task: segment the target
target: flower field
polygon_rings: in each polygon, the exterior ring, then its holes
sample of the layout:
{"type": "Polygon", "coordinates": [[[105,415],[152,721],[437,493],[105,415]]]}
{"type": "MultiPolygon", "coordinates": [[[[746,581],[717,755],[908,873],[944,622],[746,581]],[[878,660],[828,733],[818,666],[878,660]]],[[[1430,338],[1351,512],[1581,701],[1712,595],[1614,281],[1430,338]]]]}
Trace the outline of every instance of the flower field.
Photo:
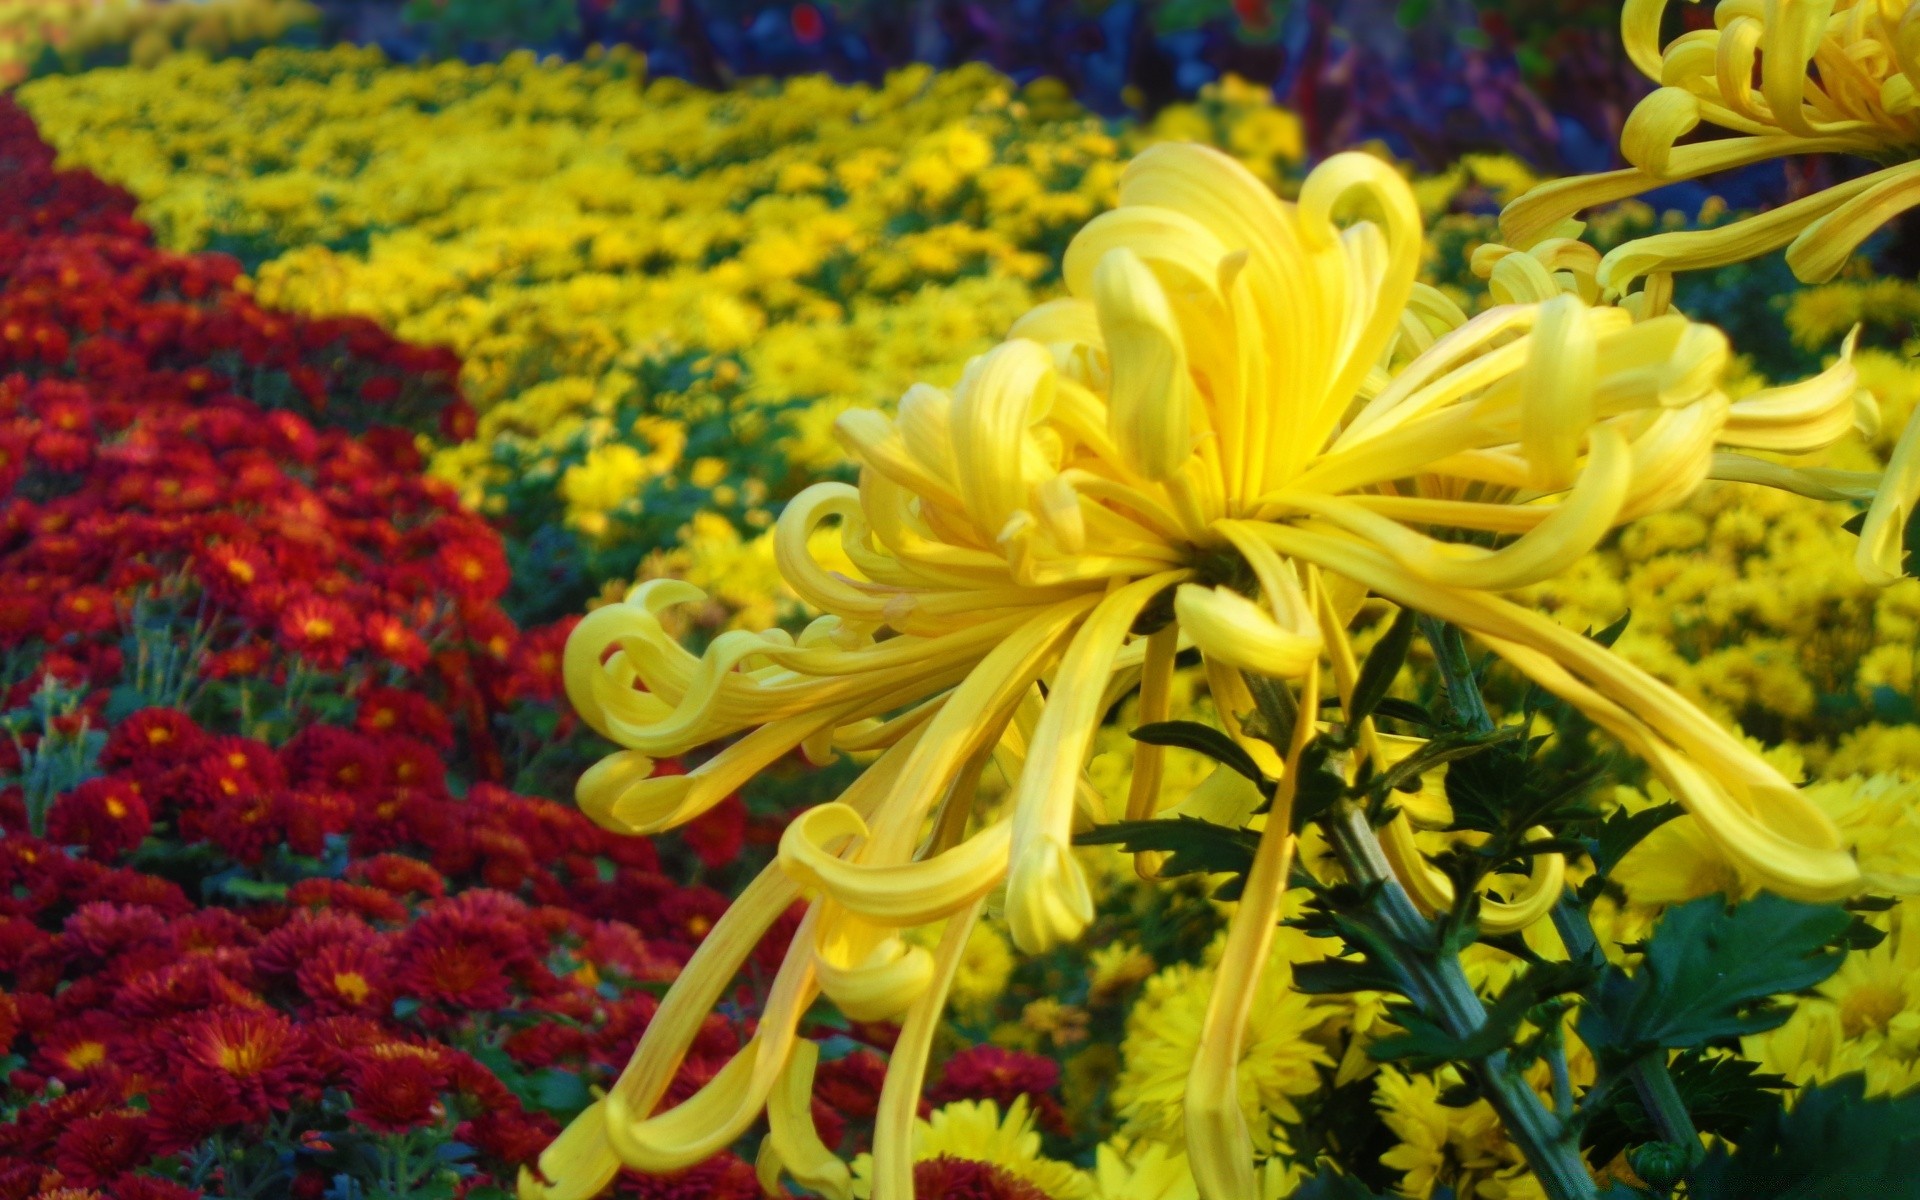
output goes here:
{"type": "Polygon", "coordinates": [[[1627,100],[1623,170],[1567,180],[1505,152],[1415,170],[1377,142],[1329,155],[1269,87],[1228,75],[1138,120],[1096,117],[1057,81],[916,65],[868,85],[803,74],[712,90],[653,73],[638,50],[402,63],[361,45],[255,47],[318,28],[305,7],[244,1],[95,12],[34,27],[36,77],[0,97],[0,588],[0,1199],[582,1200],[816,1195],[838,1200],[1490,1200],[1909,1196],[1920,1060],[1920,720],[1920,406],[1920,288],[1896,210],[1911,201],[1906,5],[1842,2],[1795,26],[1819,69],[1792,86],[1780,20],[1731,1],[1673,41],[1656,4],[1627,4],[1625,53],[1664,87],[1627,100]],[[1798,151],[1879,158],[1872,176],[1819,165],[1755,216],[1729,209],[1715,172],[1798,151]]]}

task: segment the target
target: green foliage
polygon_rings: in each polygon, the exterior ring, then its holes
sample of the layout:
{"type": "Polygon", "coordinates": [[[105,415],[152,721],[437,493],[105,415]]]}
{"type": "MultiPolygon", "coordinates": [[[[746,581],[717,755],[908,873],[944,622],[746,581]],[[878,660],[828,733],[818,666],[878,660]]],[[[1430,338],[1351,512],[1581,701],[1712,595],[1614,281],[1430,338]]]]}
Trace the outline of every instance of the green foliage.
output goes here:
{"type": "Polygon", "coordinates": [[[1536,1007],[1567,993],[1576,992],[1588,985],[1595,975],[1594,968],[1585,962],[1532,962],[1487,1009],[1484,1023],[1474,1033],[1461,1037],[1446,1030],[1433,1017],[1410,1004],[1396,1005],[1389,1009],[1391,1019],[1404,1031],[1380,1039],[1367,1048],[1370,1056],[1383,1061],[1403,1060],[1413,1069],[1426,1070],[1451,1062],[1471,1063],[1504,1050],[1517,1040],[1523,1022],[1536,1007]]]}
{"type": "MultiPolygon", "coordinates": [[[[1695,1051],[1679,1054],[1667,1066],[1676,1091],[1697,1130],[1737,1142],[1752,1123],[1778,1107],[1777,1092],[1790,1086],[1784,1077],[1761,1072],[1756,1063],[1726,1055],[1695,1051]]],[[[1606,1102],[1591,1111],[1582,1132],[1582,1144],[1593,1162],[1610,1162],[1627,1147],[1659,1140],[1660,1132],[1630,1089],[1610,1091],[1606,1102]]]]}
{"type": "Polygon", "coordinates": [[[1250,872],[1259,835],[1244,829],[1233,829],[1198,818],[1183,815],[1178,817],[1110,823],[1078,835],[1076,842],[1084,845],[1115,844],[1131,852],[1161,852],[1169,855],[1160,868],[1161,876],[1174,877],[1190,874],[1229,874],[1235,877],[1222,884],[1215,895],[1220,900],[1236,899],[1244,886],[1246,873],[1250,872]]]}
{"type": "Polygon", "coordinates": [[[1655,1049],[1690,1049],[1775,1028],[1788,1014],[1771,1002],[1776,995],[1801,991],[1823,981],[1837,969],[1843,954],[1832,948],[1854,922],[1842,907],[1807,904],[1765,894],[1731,908],[1720,897],[1705,897],[1668,910],[1645,946],[1643,963],[1633,975],[1610,966],[1579,1020],[1579,1033],[1604,1063],[1629,1061],[1655,1049]]]}
{"type": "Polygon", "coordinates": [[[1864,1077],[1854,1074],[1827,1084],[1801,1088],[1791,1109],[1778,1105],[1749,1124],[1736,1149],[1723,1143],[1713,1148],[1690,1176],[1687,1200],[1909,1200],[1920,1196],[1920,1174],[1912,1166],[1920,1152],[1920,1096],[1866,1099],[1864,1077]]]}

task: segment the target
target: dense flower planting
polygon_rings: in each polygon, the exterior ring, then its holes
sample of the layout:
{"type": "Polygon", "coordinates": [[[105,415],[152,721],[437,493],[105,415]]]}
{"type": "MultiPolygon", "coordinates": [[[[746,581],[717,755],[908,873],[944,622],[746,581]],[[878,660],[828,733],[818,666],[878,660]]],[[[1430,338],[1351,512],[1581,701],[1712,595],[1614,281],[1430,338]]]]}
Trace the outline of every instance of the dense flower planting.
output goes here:
{"type": "MultiPolygon", "coordinates": [[[[1354,980],[1323,895],[1262,884],[1283,924],[1253,953],[1226,929],[1253,844],[1060,847],[1086,882],[1077,944],[1037,935],[1032,899],[984,893],[1037,716],[956,767],[987,820],[935,823],[928,844],[981,856],[954,921],[921,890],[872,931],[801,926],[798,882],[867,904],[881,889],[834,865],[853,824],[793,816],[889,769],[873,752],[914,733],[953,680],[922,670],[930,707],[899,713],[898,639],[956,628],[938,594],[984,569],[951,532],[1001,501],[945,492],[938,438],[897,449],[1025,311],[1076,385],[1106,393],[1090,331],[1048,300],[1106,295],[1102,318],[1153,326],[1152,284],[1098,279],[1069,236],[1119,199],[1122,163],[1166,140],[1219,145],[1261,186],[1298,198],[1312,125],[1231,79],[1140,127],[1094,120],[1048,82],[1020,87],[984,68],[901,72],[872,87],[803,78],[712,93],[646,75],[635,55],[398,67],[363,49],[89,72],[22,90],[50,142],[132,193],[51,166],[24,117],[8,109],[0,318],[6,545],[7,870],[15,881],[1,981],[13,1018],[6,1195],[91,1187],[106,1194],[586,1196],[618,1159],[656,1169],[614,1184],[626,1196],[750,1196],[785,1174],[818,1194],[1188,1200],[1218,1163],[1190,1160],[1189,1075],[1218,1043],[1216,996],[1250,998],[1216,1113],[1237,1113],[1259,1196],[1547,1196],[1500,1100],[1373,975],[1354,980]],[[777,537],[783,505],[813,478],[855,479],[856,461],[923,489],[925,575],[812,527],[777,537]],[[772,663],[801,662],[836,697],[871,650],[874,728],[770,744],[743,696],[764,681],[781,738],[798,729],[772,663]],[[934,961],[944,1002],[895,1026],[862,971],[904,995],[934,961]],[[649,1028],[686,1055],[647,1056],[618,1125],[601,1096],[649,1028]],[[876,568],[932,598],[931,616],[842,590],[876,568]],[[791,1058],[759,1087],[765,1137],[736,1065],[790,1032],[791,1058]],[[561,696],[562,647],[591,608],[593,643],[561,696]],[[809,961],[840,970],[823,1003],[792,1002],[809,961]],[[721,666],[679,678],[677,638],[721,666]],[[920,1071],[921,1097],[883,1081],[920,1071]]],[[[1847,1103],[1847,1129],[1902,1128],[1920,1071],[1914,901],[1768,909],[1766,857],[1735,861],[1665,784],[1500,668],[1472,684],[1546,740],[1545,764],[1494,756],[1398,779],[1391,801],[1419,831],[1398,852],[1464,870],[1479,846],[1535,847],[1487,866],[1461,985],[1510,1007],[1575,945],[1539,917],[1566,883],[1591,917],[1592,968],[1621,986],[1676,958],[1661,932],[1724,918],[1714,943],[1756,962],[1749,919],[1817,965],[1774,1004],[1734,1000],[1708,1038],[1659,1042],[1702,1134],[1761,1156],[1791,1139],[1769,1124],[1847,1103]],[[1487,809],[1539,802],[1575,840],[1525,842],[1487,809]],[[1639,844],[1602,862],[1626,827],[1639,844]]],[[[1797,785],[1801,827],[1831,830],[1873,892],[1920,877],[1920,585],[1869,586],[1852,568],[1859,504],[1712,483],[1511,596],[1673,688],[1752,777],[1797,785]]],[[[1878,472],[1920,397],[1912,343],[1920,292],[1855,257],[1827,284],[1800,286],[1776,260],[1681,278],[1673,303],[1741,351],[1684,399],[1702,414],[1780,383],[1851,369],[1871,401],[1840,403],[1823,479],[1878,472]]],[[[1594,218],[1590,250],[1503,247],[1494,210],[1537,182],[1515,158],[1471,156],[1411,181],[1404,207],[1429,226],[1407,350],[1493,308],[1571,294],[1600,311],[1600,251],[1727,221],[1718,199],[1691,215],[1629,205],[1594,218]]],[[[1147,662],[1121,658],[1084,719],[1087,767],[1054,807],[1234,826],[1265,807],[1243,777],[1300,774],[1302,743],[1235,765],[1189,740],[1140,759],[1128,731],[1177,712],[1246,737],[1251,704],[1172,636],[1160,638],[1153,696],[1127,694],[1147,662]]],[[[1651,1132],[1604,1032],[1575,1021],[1600,993],[1513,1008],[1524,1090],[1606,1097],[1575,1139],[1603,1186],[1655,1187],[1691,1165],[1651,1132]]],[[[1374,720],[1393,755],[1464,734],[1444,641],[1401,643],[1374,720]]],[[[1017,570],[1071,570],[1087,544],[1168,552],[1113,524],[1079,531],[1045,506],[1003,525],[1017,570]]],[[[1358,662],[1404,634],[1378,598],[1357,604],[1321,696],[1349,704],[1358,662]]],[[[1088,436],[1071,392],[1025,433],[1039,459],[1088,436]]],[[[1105,635],[1122,641],[1207,615],[1156,611],[1143,610],[1105,635]]],[[[925,866],[917,821],[893,820],[894,870],[925,866]]],[[[1298,861],[1322,870],[1335,850],[1307,829],[1298,861]]],[[[1860,1162],[1897,1141],[1860,1132],[1860,1162]]],[[[990,625],[1013,600],[965,605],[990,625]]]]}
{"type": "MultiPolygon", "coordinates": [[[[575,719],[557,704],[559,647],[571,623],[522,631],[496,605],[507,578],[498,536],[420,469],[415,430],[456,435],[465,422],[451,355],[398,343],[360,318],[318,322],[261,309],[234,287],[236,263],[154,250],[126,195],[83,172],[56,172],[26,117],[8,103],[0,115],[0,444],[5,473],[0,789],[0,1050],[6,1054],[0,1193],[8,1196],[479,1195],[513,1177],[626,1053],[726,899],[685,879],[702,870],[721,885],[748,829],[744,810],[733,806],[674,848],[609,835],[554,801],[589,752],[575,719]]],[[[756,1195],[751,1169],[724,1154],[680,1181],[632,1184],[633,1195],[756,1195]]],[[[715,1018],[700,1034],[710,1056],[736,1047],[741,1023],[715,1018]]],[[[1005,1085],[959,1078],[955,1096],[1003,1095],[1005,1085]]]]}

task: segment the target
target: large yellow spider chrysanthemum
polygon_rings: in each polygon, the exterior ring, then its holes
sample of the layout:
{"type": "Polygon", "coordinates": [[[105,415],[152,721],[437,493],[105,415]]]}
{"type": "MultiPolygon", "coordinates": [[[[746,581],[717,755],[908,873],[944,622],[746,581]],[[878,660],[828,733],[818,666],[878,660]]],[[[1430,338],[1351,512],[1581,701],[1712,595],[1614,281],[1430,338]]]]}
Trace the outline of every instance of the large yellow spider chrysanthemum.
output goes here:
{"type": "MultiPolygon", "coordinates": [[[[1849,894],[1860,876],[1834,825],[1763,760],[1664,685],[1592,642],[1495,595],[1558,573],[1622,521],[1676,502],[1697,486],[1737,414],[1718,387],[1728,351],[1720,333],[1672,314],[1643,319],[1563,293],[1467,317],[1416,277],[1423,241],[1412,191],[1386,163],[1360,154],[1336,155],[1306,178],[1298,204],[1282,202],[1230,158],[1189,144],[1146,151],[1122,176],[1119,208],[1090,222],[1066,252],[1067,298],[1034,309],[949,392],[915,386],[894,415],[853,411],[837,427],[862,469],[859,487],[821,483],[787,506],[775,535],[782,575],[822,615],[801,634],[726,632],[697,657],[668,637],[659,614],[701,596],[688,584],[653,580],[581,622],[566,649],[568,694],[587,722],[624,747],[581,778],[581,806],[607,827],[642,834],[690,820],[786,754],[879,753],[845,794],[794,821],[774,865],[744,891],[683,971],[618,1082],[549,1148],[523,1196],[578,1200],[603,1188],[622,1162],[650,1172],[686,1167],[733,1143],[766,1111],[762,1164],[833,1198],[848,1195],[848,1171],[814,1135],[807,1102],[817,1051],[796,1029],[816,995],[856,1018],[902,1020],[877,1116],[872,1179],[877,1200],[909,1198],[913,1122],[930,1044],[971,923],[998,888],[1016,944],[1033,953],[1078,935],[1094,906],[1070,842],[1077,823],[1110,816],[1082,774],[1102,714],[1137,684],[1143,721],[1166,718],[1176,653],[1197,646],[1229,732],[1253,705],[1242,672],[1299,680],[1301,712],[1316,713],[1323,658],[1344,702],[1357,673],[1345,626],[1368,592],[1460,626],[1642,755],[1730,857],[1782,893],[1823,898],[1849,894]],[[693,1098],[656,1113],[694,1033],[764,929],[799,898],[810,901],[751,1042],[693,1098]],[[828,572],[808,554],[815,530],[835,522],[854,574],[828,572]],[[691,774],[654,777],[651,760],[734,738],[691,774]],[[976,782],[992,763],[1011,783],[1003,808],[976,812],[976,782]],[[900,932],[945,920],[931,954],[900,932]]],[[[1291,825],[1277,800],[1228,936],[1187,1093],[1188,1145],[1203,1195],[1255,1195],[1253,1151],[1237,1099],[1234,1066],[1287,874],[1291,825]]],[[[1853,401],[1852,369],[1843,362],[1785,403],[1762,396],[1737,412],[1826,425],[1853,401]]],[[[1482,907],[1484,924],[1510,930],[1540,917],[1560,892],[1561,860],[1546,856],[1521,895],[1482,907]]],[[[1423,904],[1445,905],[1450,884],[1420,857],[1404,814],[1381,831],[1394,867],[1423,904]]],[[[1126,815],[1154,816],[1160,751],[1140,748],[1126,815]]],[[[1250,738],[1245,744],[1288,789],[1287,761],[1250,738]]],[[[1312,721],[1298,721],[1289,762],[1296,762],[1312,721]]],[[[1363,722],[1360,757],[1383,753],[1363,722]]]]}
{"type": "Polygon", "coordinates": [[[1763,214],[1708,230],[1660,234],[1626,243],[1609,254],[1599,270],[1602,285],[1619,291],[1648,273],[1725,265],[1787,246],[1787,260],[1799,277],[1811,283],[1831,278],[1869,235],[1920,199],[1920,4],[1910,0],[1722,0],[1715,8],[1715,29],[1687,32],[1661,49],[1658,32],[1669,0],[1626,0],[1622,18],[1623,43],[1635,66],[1661,86],[1637,104],[1622,133],[1622,150],[1631,168],[1544,183],[1513,202],[1502,215],[1503,235],[1514,245],[1528,248],[1580,209],[1633,196],[1672,183],[1791,154],[1842,153],[1891,164],[1763,214]],[[1704,121],[1740,135],[1676,145],[1704,121]]]}

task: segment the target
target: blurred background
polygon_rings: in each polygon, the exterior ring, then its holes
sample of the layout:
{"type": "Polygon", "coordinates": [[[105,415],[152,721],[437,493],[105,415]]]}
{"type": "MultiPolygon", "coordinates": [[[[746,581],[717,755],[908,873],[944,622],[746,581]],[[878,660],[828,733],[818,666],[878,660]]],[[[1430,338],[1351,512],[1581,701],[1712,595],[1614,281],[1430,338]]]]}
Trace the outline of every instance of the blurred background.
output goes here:
{"type": "Polygon", "coordinates": [[[1595,170],[1609,165],[1623,115],[1648,87],[1618,53],[1618,0],[802,0],[185,0],[0,0],[0,84],[54,71],[154,60],[183,47],[214,55],[242,53],[268,42],[375,44],[399,62],[446,56],[481,62],[518,49],[574,57],[595,46],[629,45],[645,53],[650,74],[679,76],[714,88],[746,76],[826,73],[840,80],[877,82],[887,71],[915,61],[943,67],[982,61],[1023,83],[1042,77],[1058,78],[1088,108],[1105,115],[1150,115],[1230,73],[1264,86],[1303,119],[1310,153],[1377,139],[1402,158],[1432,170],[1475,150],[1514,153],[1545,170],[1595,170]]]}

